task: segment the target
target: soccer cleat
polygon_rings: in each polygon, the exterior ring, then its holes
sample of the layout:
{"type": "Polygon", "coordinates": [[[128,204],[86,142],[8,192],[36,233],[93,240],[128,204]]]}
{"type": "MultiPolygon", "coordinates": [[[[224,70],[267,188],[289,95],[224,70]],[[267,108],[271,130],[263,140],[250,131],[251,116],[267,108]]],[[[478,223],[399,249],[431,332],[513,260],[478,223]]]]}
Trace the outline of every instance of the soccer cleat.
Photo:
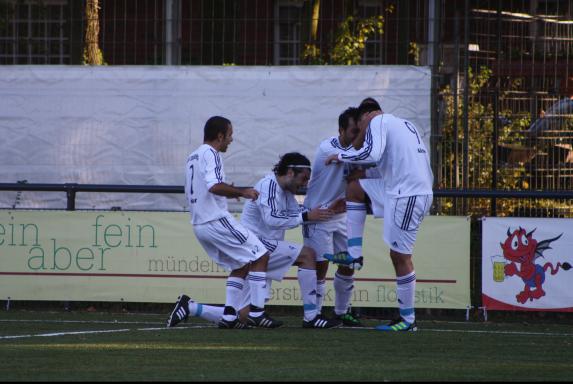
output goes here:
{"type": "Polygon", "coordinates": [[[218,328],[223,329],[249,329],[250,327],[246,324],[242,322],[237,318],[235,318],[235,319],[231,321],[223,319],[220,320],[218,324],[218,328]]]}
{"type": "Polygon", "coordinates": [[[324,254],[324,258],[329,261],[335,264],[342,265],[355,270],[360,270],[363,266],[363,257],[361,256],[357,258],[353,258],[348,252],[344,251],[343,252],[339,252],[333,255],[329,254],[324,254]]]}
{"type": "Polygon", "coordinates": [[[267,328],[277,328],[283,325],[283,322],[278,320],[274,320],[265,313],[258,317],[253,317],[249,315],[247,319],[247,324],[252,327],[267,328]]]}
{"type": "Polygon", "coordinates": [[[333,320],[322,317],[322,315],[317,315],[313,320],[307,321],[303,321],[303,328],[313,328],[320,329],[333,328],[340,327],[342,323],[339,320],[335,319],[333,320]]]}
{"type": "Polygon", "coordinates": [[[400,318],[392,321],[386,325],[380,325],[375,327],[376,331],[377,330],[388,332],[414,332],[418,331],[418,327],[416,322],[410,323],[400,318]]]}
{"type": "Polygon", "coordinates": [[[167,323],[167,327],[173,327],[182,321],[186,321],[189,315],[188,302],[189,304],[190,298],[185,294],[179,296],[174,309],[173,309],[167,323]]]}
{"type": "Polygon", "coordinates": [[[338,320],[342,322],[342,325],[349,327],[360,327],[363,325],[362,324],[351,312],[347,312],[347,313],[340,315],[335,316],[338,320]]]}

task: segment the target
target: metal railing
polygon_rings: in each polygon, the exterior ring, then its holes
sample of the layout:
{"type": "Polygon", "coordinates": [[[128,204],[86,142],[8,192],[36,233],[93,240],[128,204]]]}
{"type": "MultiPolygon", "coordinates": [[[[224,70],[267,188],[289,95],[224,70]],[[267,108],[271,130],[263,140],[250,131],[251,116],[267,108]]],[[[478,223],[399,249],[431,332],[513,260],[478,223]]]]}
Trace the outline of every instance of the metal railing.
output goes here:
{"type": "MultiPolygon", "coordinates": [[[[67,200],[66,210],[75,211],[76,201],[76,195],[78,192],[97,193],[165,193],[169,194],[174,193],[184,193],[184,186],[172,185],[161,186],[155,185],[124,185],[102,184],[82,184],[74,183],[52,184],[36,183],[38,184],[8,183],[0,183],[0,191],[23,191],[46,192],[66,192],[67,200]]],[[[496,190],[467,190],[445,189],[437,189],[433,192],[435,198],[479,198],[502,199],[573,199],[573,191],[518,191],[496,190]]]]}
{"type": "Polygon", "coordinates": [[[142,185],[121,185],[99,184],[81,184],[75,183],[53,184],[44,184],[0,183],[0,191],[24,191],[47,192],[66,192],[67,200],[66,210],[75,211],[76,194],[79,192],[95,192],[104,193],[108,192],[115,193],[184,193],[184,186],[164,186],[142,185]]]}

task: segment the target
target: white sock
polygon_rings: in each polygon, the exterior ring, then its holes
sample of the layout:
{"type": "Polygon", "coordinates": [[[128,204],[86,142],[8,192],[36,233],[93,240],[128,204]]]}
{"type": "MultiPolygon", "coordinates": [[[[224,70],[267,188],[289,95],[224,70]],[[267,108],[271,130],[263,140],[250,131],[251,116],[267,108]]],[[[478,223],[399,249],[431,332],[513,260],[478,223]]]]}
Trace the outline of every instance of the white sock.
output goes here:
{"type": "Polygon", "coordinates": [[[242,300],[243,294],[242,292],[245,281],[244,279],[237,277],[231,277],[231,276],[227,278],[226,289],[226,298],[225,307],[231,307],[235,310],[235,314],[233,316],[232,314],[222,315],[222,318],[228,321],[233,321],[236,317],[240,308],[242,300]]]}
{"type": "Polygon", "coordinates": [[[348,253],[354,258],[362,256],[362,250],[363,234],[367,212],[366,209],[366,203],[346,202],[347,220],[348,253]]]}
{"type": "Polygon", "coordinates": [[[321,312],[324,301],[324,297],[326,292],[326,280],[317,280],[316,302],[317,308],[317,313],[320,314],[321,312]]]}
{"type": "Polygon", "coordinates": [[[253,317],[259,317],[264,313],[264,309],[265,299],[267,295],[266,276],[266,272],[256,272],[250,271],[247,278],[250,287],[251,301],[251,309],[249,315],[253,317]]]}
{"type": "Polygon", "coordinates": [[[348,310],[352,296],[354,285],[354,277],[341,275],[337,271],[334,278],[335,300],[335,306],[334,310],[336,315],[341,315],[345,314],[348,310]]]}
{"type": "Polygon", "coordinates": [[[317,304],[316,306],[317,298],[317,283],[316,270],[314,270],[299,268],[298,271],[298,281],[300,286],[303,303],[304,315],[304,320],[307,321],[313,320],[317,315],[317,304]]]}
{"type": "Polygon", "coordinates": [[[206,320],[212,322],[217,323],[223,318],[224,307],[220,306],[215,306],[198,303],[190,301],[188,306],[191,316],[199,317],[206,320]]]}
{"type": "Polygon", "coordinates": [[[415,271],[412,272],[404,276],[397,277],[397,296],[399,307],[400,316],[407,322],[412,323],[415,321],[415,311],[414,306],[415,294],[416,278],[415,271]]]}

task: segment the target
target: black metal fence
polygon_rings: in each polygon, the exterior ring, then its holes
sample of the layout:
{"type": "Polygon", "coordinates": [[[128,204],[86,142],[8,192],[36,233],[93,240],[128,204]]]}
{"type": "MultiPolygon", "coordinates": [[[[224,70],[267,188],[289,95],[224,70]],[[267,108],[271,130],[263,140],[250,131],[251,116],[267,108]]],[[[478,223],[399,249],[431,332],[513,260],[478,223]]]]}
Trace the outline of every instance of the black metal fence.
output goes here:
{"type": "MultiPolygon", "coordinates": [[[[573,0],[223,0],[99,0],[100,46],[107,65],[299,65],[312,64],[398,64],[431,66],[432,72],[432,158],[437,190],[471,191],[476,190],[544,192],[571,191],[573,187],[573,0]]],[[[0,64],[81,64],[83,57],[84,14],[85,0],[60,0],[24,1],[0,0],[0,64]]],[[[573,217],[573,202],[571,198],[556,200],[488,197],[480,195],[472,198],[445,196],[437,198],[436,213],[481,215],[490,211],[503,215],[573,217]]]]}
{"type": "MultiPolygon", "coordinates": [[[[431,214],[442,214],[463,215],[463,213],[455,212],[444,212],[443,206],[449,202],[453,205],[460,205],[472,206],[471,200],[487,200],[486,208],[503,206],[503,201],[524,201],[524,205],[530,208],[531,204],[540,201],[547,201],[549,205],[536,215],[532,215],[531,212],[520,209],[518,204],[513,216],[522,217],[569,217],[569,205],[565,211],[562,207],[573,199],[573,191],[512,191],[438,189],[434,191],[434,202],[431,214]]],[[[57,184],[0,183],[0,191],[33,192],[60,192],[66,194],[66,207],[58,208],[72,211],[76,210],[76,199],[77,193],[129,193],[180,194],[184,193],[184,186],[170,185],[163,186],[143,185],[120,185],[86,184],[69,183],[57,184]]],[[[485,216],[497,216],[498,212],[496,209],[490,210],[485,209],[474,216],[478,217],[485,216]]],[[[14,207],[0,207],[5,209],[16,208],[16,204],[14,207]]],[[[161,212],[161,206],[156,209],[161,212]]]]}

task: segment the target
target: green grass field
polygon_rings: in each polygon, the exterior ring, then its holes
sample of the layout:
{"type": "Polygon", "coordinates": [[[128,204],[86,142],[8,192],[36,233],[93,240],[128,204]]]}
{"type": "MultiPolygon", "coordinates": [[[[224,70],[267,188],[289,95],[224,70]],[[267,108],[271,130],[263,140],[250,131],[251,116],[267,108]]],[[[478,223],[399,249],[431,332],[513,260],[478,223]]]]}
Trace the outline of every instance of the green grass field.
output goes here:
{"type": "MultiPolygon", "coordinates": [[[[0,377],[2,381],[243,381],[382,381],[386,380],[399,381],[571,381],[573,377],[573,331],[570,325],[428,321],[419,321],[420,331],[416,333],[387,334],[371,329],[350,329],[310,330],[300,328],[300,318],[276,316],[286,321],[286,327],[273,330],[220,330],[207,323],[193,319],[173,329],[164,328],[167,314],[149,314],[19,311],[0,311],[0,377]]],[[[380,321],[364,320],[367,326],[377,325],[380,321]]]]}

